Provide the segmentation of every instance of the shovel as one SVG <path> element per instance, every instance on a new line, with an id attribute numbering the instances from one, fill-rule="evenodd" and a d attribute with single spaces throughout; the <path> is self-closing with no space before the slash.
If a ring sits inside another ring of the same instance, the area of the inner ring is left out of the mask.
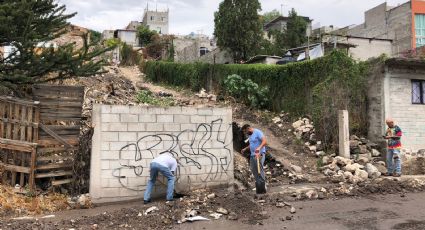
<path id="1" fill-rule="evenodd" d="M 261 172 L 260 161 L 260 157 L 256 157 L 257 165 L 257 169 L 258 177 L 260 177 L 261 178 L 258 182 L 256 179 L 256 193 L 259 194 L 265 194 L 266 192 L 266 188 L 265 179 L 264 181 L 261 177 Z"/>

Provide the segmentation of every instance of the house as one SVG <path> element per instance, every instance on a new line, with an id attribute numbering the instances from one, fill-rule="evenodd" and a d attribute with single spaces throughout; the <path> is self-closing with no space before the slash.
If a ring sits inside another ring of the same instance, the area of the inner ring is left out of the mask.
<path id="1" fill-rule="evenodd" d="M 392 47 L 392 53 L 397 54 L 405 51 L 414 49 L 425 45 L 425 1 L 421 0 L 412 0 L 395 7 L 387 5 L 386 2 L 365 12 L 365 16 L 364 23 L 348 30 L 347 35 L 362 37 L 386 39 L 393 40 Z"/>
<path id="2" fill-rule="evenodd" d="M 150 30 L 154 30 L 158 32 L 160 34 L 169 34 L 169 12 L 168 8 L 166 11 L 151 10 L 150 11 L 149 6 L 147 6 L 144 13 L 143 19 L 141 23 L 141 25 L 147 26 Z"/>
<path id="3" fill-rule="evenodd" d="M 286 30 L 286 27 L 288 22 L 290 18 L 288 17 L 280 16 L 269 22 L 264 25 L 264 31 L 268 32 L 273 30 L 277 30 L 282 32 Z M 304 18 L 307 23 L 306 35 L 310 35 L 312 31 L 312 22 L 313 20 L 308 17 L 301 17 Z"/>
<path id="4" fill-rule="evenodd" d="M 392 58 L 375 66 L 373 73 L 368 80 L 368 99 L 369 103 L 368 108 L 369 132 L 368 136 L 371 140 L 376 142 L 383 141 L 383 136 L 386 129 L 385 119 L 390 117 L 393 118 L 403 131 L 403 137 L 402 139 L 403 149 L 408 152 L 415 152 L 425 148 L 425 61 L 420 59 Z"/>
<path id="5" fill-rule="evenodd" d="M 175 51 L 175 55 L 174 60 L 178 62 L 186 63 L 198 61 L 199 58 L 207 54 L 216 48 L 215 42 L 206 35 L 198 34 L 193 33 L 185 36 L 175 36 L 173 43 Z"/>
<path id="6" fill-rule="evenodd" d="M 114 38 L 116 38 L 120 39 L 120 41 L 124 42 L 128 45 L 130 45 L 134 47 L 138 47 L 140 46 L 139 41 L 139 39 L 137 35 L 137 31 L 135 30 L 123 30 L 119 29 L 114 31 Z"/>

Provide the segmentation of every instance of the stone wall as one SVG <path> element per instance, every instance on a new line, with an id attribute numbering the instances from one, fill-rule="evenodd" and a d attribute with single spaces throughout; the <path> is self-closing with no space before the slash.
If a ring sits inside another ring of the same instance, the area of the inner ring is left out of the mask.
<path id="1" fill-rule="evenodd" d="M 425 149 L 425 105 L 412 104 L 412 79 L 425 80 L 424 72 L 421 73 L 416 71 L 398 71 L 392 70 L 387 75 L 389 82 L 388 86 L 389 94 L 389 104 L 387 114 L 394 119 L 403 131 L 404 135 L 402 139 L 402 143 L 405 149 L 409 152 L 415 152 L 421 149 Z"/>
<path id="2" fill-rule="evenodd" d="M 142 198 L 149 175 L 149 165 L 153 158 L 164 152 L 171 152 L 179 161 L 176 186 L 177 190 L 188 190 L 210 186 L 227 185 L 233 182 L 233 156 L 232 131 L 231 127 L 232 115 L 230 108 L 200 108 L 182 107 L 160 108 L 154 107 L 94 105 L 93 118 L 94 129 L 90 178 L 90 193 L 95 202 L 106 202 Z M 160 178 L 153 194 L 162 195 L 166 188 L 164 180 Z"/>

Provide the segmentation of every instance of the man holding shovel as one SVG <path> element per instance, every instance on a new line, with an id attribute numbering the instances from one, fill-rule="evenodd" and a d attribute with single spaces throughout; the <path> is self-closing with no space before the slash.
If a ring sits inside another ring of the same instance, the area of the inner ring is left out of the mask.
<path id="1" fill-rule="evenodd" d="M 264 165 L 266 152 L 266 147 L 265 147 L 267 143 L 266 139 L 264 135 L 260 130 L 252 128 L 248 123 L 242 127 L 243 134 L 249 135 L 249 146 L 242 150 L 242 155 L 249 147 L 250 151 L 250 167 L 255 179 L 256 183 L 256 194 L 262 194 L 266 193 L 266 181 L 264 169 Z"/>

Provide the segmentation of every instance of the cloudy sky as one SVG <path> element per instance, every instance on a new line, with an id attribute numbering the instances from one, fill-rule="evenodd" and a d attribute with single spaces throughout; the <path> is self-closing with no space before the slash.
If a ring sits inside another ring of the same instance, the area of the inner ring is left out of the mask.
<path id="1" fill-rule="evenodd" d="M 298 13 L 304 16 L 308 16 L 314 20 L 312 25 L 334 25 L 340 27 L 355 24 L 363 23 L 364 11 L 382 3 L 386 0 L 295 0 L 260 0 L 264 12 L 270 11 L 274 9 L 281 10 L 282 3 L 285 16 L 290 8 L 295 8 Z M 141 20 L 143 13 L 148 1 L 144 0 L 57 0 L 61 3 L 66 4 L 68 12 L 78 12 L 78 14 L 70 21 L 75 24 L 100 31 L 107 29 L 116 29 L 125 27 L 131 20 Z M 170 33 L 183 35 L 192 32 L 202 32 L 205 34 L 212 35 L 214 28 L 214 12 L 218 9 L 218 5 L 223 0 L 149 0 L 150 8 L 155 8 L 157 4 L 158 9 L 170 9 Z M 402 3 L 407 2 L 407 0 L 387 0 L 388 4 L 395 6 Z"/>

